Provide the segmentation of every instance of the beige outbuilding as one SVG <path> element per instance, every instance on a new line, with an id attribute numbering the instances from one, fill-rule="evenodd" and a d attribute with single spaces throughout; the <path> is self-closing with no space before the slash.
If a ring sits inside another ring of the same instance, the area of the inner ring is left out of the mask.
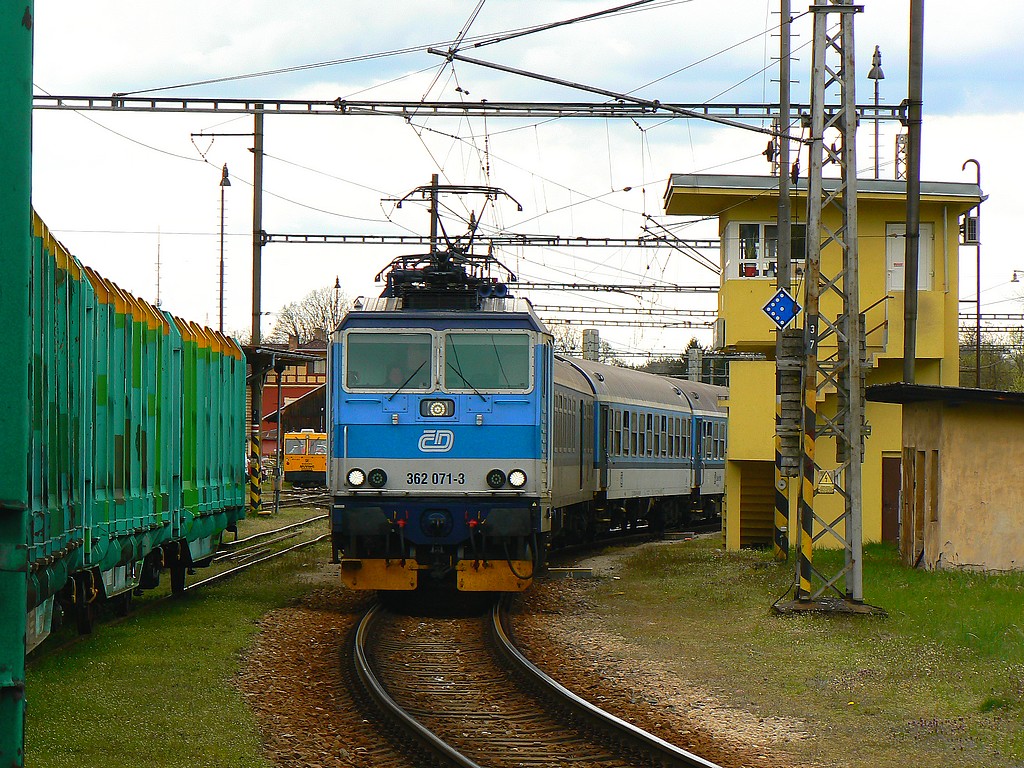
<path id="1" fill-rule="evenodd" d="M 901 554 L 905 564 L 933 569 L 959 569 L 999 571 L 1024 569 L 1024 473 L 1020 470 L 1019 457 L 1024 455 L 1024 393 L 900 383 L 869 386 L 866 399 L 879 403 L 902 404 L 902 488 L 900 505 L 899 536 Z"/>

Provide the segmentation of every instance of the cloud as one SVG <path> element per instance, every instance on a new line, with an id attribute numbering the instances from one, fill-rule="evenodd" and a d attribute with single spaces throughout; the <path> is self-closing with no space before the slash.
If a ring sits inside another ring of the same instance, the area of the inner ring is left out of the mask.
<path id="1" fill-rule="evenodd" d="M 489 119 L 484 120 L 269 116 L 266 120 L 265 230 L 273 232 L 426 232 L 427 214 L 421 201 L 396 208 L 380 198 L 402 196 L 437 172 L 450 183 L 494 184 L 510 192 L 526 210 L 499 203 L 485 210 L 486 225 L 525 232 L 636 236 L 646 214 L 658 215 L 666 177 L 673 172 L 765 173 L 764 136 L 695 122 Z M 251 137 L 193 138 L 191 134 L 251 132 L 251 116 L 35 112 L 34 199 L 43 217 L 80 258 L 128 289 L 154 301 L 158 228 L 161 258 L 161 298 L 171 311 L 208 322 L 216 318 L 220 167 L 227 162 L 234 180 L 226 196 L 229 328 L 248 328 L 251 315 Z M 156 4 L 106 0 L 85 4 L 57 0 L 36 5 L 36 83 L 54 93 L 104 94 L 262 71 L 441 42 L 455 36 L 477 3 L 331 0 L 315 3 L 230 2 Z M 468 55 L 611 89 L 630 90 L 682 69 L 642 91 L 643 97 L 682 101 L 773 101 L 777 38 L 764 32 L 777 24 L 775 0 L 694 1 L 559 29 L 470 51 Z M 950 0 L 929 0 L 927 11 L 924 173 L 937 180 L 971 179 L 959 166 L 969 156 L 982 161 L 984 189 L 992 195 L 984 210 L 986 274 L 1008 276 L 1016 246 L 1010 230 L 1019 199 L 1020 163 L 1004 144 L 1019 132 L 1021 76 L 1012 66 L 1023 24 L 1015 2 L 979 3 L 969 11 Z M 444 61 L 422 52 L 174 92 L 230 96 L 325 99 L 341 97 L 416 100 L 428 91 L 431 99 L 598 100 L 586 94 L 461 63 L 429 87 Z M 372 277 L 392 258 L 411 249 L 358 247 L 271 245 L 264 249 L 263 309 L 272 310 L 340 277 L 350 295 L 377 293 Z M 530 278 L 560 280 L 571 274 L 604 280 L 667 279 L 689 284 L 709 277 L 677 254 L 593 250 L 586 253 L 531 249 L 500 254 L 509 265 Z M 869 2 L 856 20 L 859 101 L 870 100 L 869 61 L 875 44 L 882 47 L 884 103 L 898 103 L 906 93 L 907 2 Z M 586 13 L 608 5 L 594 2 L 492 2 L 486 4 L 469 35 L 497 32 Z M 796 24 L 793 100 L 807 102 L 810 19 L 803 15 Z M 883 124 L 882 155 L 890 177 L 896 124 Z M 860 169 L 871 172 L 871 125 L 860 130 Z M 638 332 L 606 332 L 633 344 Z M 713 222 L 688 236 L 715 236 Z M 455 214 L 467 215 L 467 208 L 453 201 Z"/>

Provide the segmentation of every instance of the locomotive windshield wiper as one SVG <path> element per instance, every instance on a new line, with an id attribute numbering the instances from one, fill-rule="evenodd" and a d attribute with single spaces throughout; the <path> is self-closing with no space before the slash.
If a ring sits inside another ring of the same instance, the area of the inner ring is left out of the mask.
<path id="1" fill-rule="evenodd" d="M 405 388 L 409 383 L 419 372 L 423 368 L 426 363 L 425 359 L 405 380 L 387 399 L 390 402 L 393 398 L 395 396 Z"/>
<path id="2" fill-rule="evenodd" d="M 447 362 L 446 367 L 456 374 L 464 383 L 467 386 L 478 396 L 483 400 L 486 401 L 486 399 L 477 389 L 472 383 L 468 381 L 462 372 L 449 362 Z"/>

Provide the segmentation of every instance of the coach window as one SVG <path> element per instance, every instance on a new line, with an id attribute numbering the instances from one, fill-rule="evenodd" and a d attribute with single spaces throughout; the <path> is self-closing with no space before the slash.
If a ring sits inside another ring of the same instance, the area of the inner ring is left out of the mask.
<path id="1" fill-rule="evenodd" d="M 638 436 L 639 428 L 638 415 L 633 412 L 630 421 L 630 456 L 638 456 Z"/>
<path id="2" fill-rule="evenodd" d="M 611 450 L 613 455 L 617 456 L 621 455 L 622 444 L 621 435 L 621 412 L 615 410 L 612 414 L 612 433 Z"/>
<path id="3" fill-rule="evenodd" d="M 349 390 L 395 390 L 400 387 L 407 390 L 423 390 L 429 388 L 432 376 L 431 355 L 431 337 L 430 333 L 374 332 L 350 332 L 345 339 L 345 387 Z"/>
<path id="4" fill-rule="evenodd" d="M 489 390 L 494 391 L 525 390 L 530 388 L 531 381 L 530 336 L 524 333 L 449 332 L 445 336 L 444 361 L 444 387 L 450 391 L 474 391 Z"/>

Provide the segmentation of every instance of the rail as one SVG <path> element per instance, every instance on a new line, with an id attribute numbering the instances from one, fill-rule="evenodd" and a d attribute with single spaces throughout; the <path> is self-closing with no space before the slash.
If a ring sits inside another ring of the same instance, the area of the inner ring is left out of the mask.
<path id="1" fill-rule="evenodd" d="M 551 698 L 556 698 L 561 705 L 566 705 L 579 716 L 595 724 L 603 730 L 615 732 L 619 738 L 644 753 L 656 755 L 667 766 L 685 766 L 689 768 L 719 768 L 721 767 L 653 735 L 595 706 L 566 688 L 548 676 L 525 657 L 516 647 L 505 630 L 502 617 L 506 611 L 503 600 L 492 608 L 492 628 L 497 645 L 510 663 Z"/>
<path id="2" fill-rule="evenodd" d="M 365 615 L 357 627 L 353 647 L 353 662 L 360 681 L 375 704 L 402 729 L 417 739 L 427 750 L 445 763 L 463 768 L 482 768 L 478 764 L 469 759 L 446 743 L 421 724 L 394 701 L 379 681 L 374 673 L 366 651 L 367 638 L 382 609 L 379 604 L 375 604 Z"/>

